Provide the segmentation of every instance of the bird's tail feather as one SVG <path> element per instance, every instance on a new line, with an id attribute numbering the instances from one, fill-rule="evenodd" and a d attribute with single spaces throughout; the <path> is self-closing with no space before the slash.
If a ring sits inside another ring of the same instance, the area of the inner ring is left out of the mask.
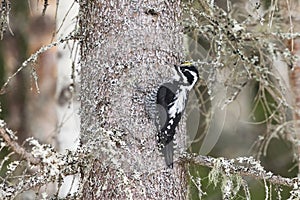
<path id="1" fill-rule="evenodd" d="M 166 164 L 169 168 L 173 168 L 173 159 L 174 147 L 174 143 L 172 139 L 170 142 L 170 143 L 167 144 L 162 150 L 163 156 L 164 154 Z"/>

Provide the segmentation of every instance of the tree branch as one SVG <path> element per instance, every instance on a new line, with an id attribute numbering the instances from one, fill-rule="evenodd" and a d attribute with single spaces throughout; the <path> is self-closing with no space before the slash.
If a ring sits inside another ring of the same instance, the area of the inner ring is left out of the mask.
<path id="1" fill-rule="evenodd" d="M 77 40 L 78 38 L 78 36 L 70 35 L 63 38 L 62 38 L 55 42 L 53 42 L 47 45 L 43 46 L 29 57 L 28 59 L 23 62 L 21 66 L 17 69 L 15 73 L 14 73 L 9 77 L 8 77 L 6 82 L 3 85 L 0 90 L 0 94 L 4 94 L 6 92 L 6 88 L 10 82 L 12 78 L 13 78 L 21 71 L 26 67 L 27 67 L 29 63 L 36 62 L 36 59 L 37 61 L 39 55 L 56 46 L 70 40 Z"/>
<path id="2" fill-rule="evenodd" d="M 7 130 L 9 130 L 8 129 L 2 126 L 1 128 L 0 126 L 0 135 L 4 140 L 8 146 L 12 149 L 12 151 L 18 154 L 23 158 L 27 160 L 29 162 L 36 165 L 36 164 L 40 163 L 40 159 L 33 157 L 33 155 L 25 150 L 25 148 L 21 146 L 13 139 L 11 137 Z"/>
<path id="3" fill-rule="evenodd" d="M 264 170 L 259 161 L 257 161 L 253 158 L 241 157 L 235 159 L 215 158 L 207 156 L 197 155 L 198 156 L 188 155 L 184 155 L 183 159 L 191 163 L 192 163 L 207 167 L 212 168 L 216 167 L 216 163 L 220 163 L 222 171 L 227 175 L 234 174 L 253 178 L 257 180 L 265 180 L 271 183 L 279 185 L 283 185 L 291 187 L 297 182 L 297 178 L 286 178 L 278 175 L 274 175 L 271 171 L 268 172 Z"/>

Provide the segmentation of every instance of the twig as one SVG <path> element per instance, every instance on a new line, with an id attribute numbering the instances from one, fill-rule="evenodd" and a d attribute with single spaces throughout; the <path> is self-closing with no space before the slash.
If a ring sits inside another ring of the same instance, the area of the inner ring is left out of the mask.
<path id="1" fill-rule="evenodd" d="M 0 94 L 4 94 L 7 86 L 11 80 L 13 78 L 31 62 L 35 62 L 38 58 L 39 55 L 52 48 L 64 42 L 69 40 L 76 39 L 76 37 L 72 35 L 71 35 L 64 38 L 60 39 L 57 41 L 41 47 L 40 49 L 33 54 L 26 60 L 22 63 L 21 67 L 18 68 L 16 72 L 9 77 L 2 87 L 0 91 Z"/>
<path id="2" fill-rule="evenodd" d="M 250 177 L 259 180 L 265 180 L 271 183 L 279 185 L 283 185 L 291 187 L 293 187 L 294 183 L 297 183 L 298 178 L 288 178 L 282 177 L 278 175 L 273 175 L 272 172 L 268 172 L 264 170 L 260 165 L 261 169 L 257 169 L 257 168 L 251 165 L 250 167 L 245 166 L 245 163 L 239 164 L 243 158 L 231 159 L 219 158 L 214 158 L 212 157 L 199 155 L 195 156 L 190 155 L 186 155 L 182 158 L 189 162 L 204 166 L 211 168 L 215 167 L 215 164 L 221 159 L 222 159 L 222 163 L 227 163 L 222 166 L 224 171 L 228 172 L 231 174 L 236 174 L 242 176 Z M 255 166 L 257 166 L 257 163 L 255 163 Z"/>
<path id="3" fill-rule="evenodd" d="M 20 146 L 15 140 L 11 138 L 9 134 L 7 132 L 5 128 L 6 127 L 0 127 L 0 136 L 3 138 L 6 143 L 12 150 L 14 152 L 18 154 L 23 158 L 27 160 L 29 162 L 36 165 L 37 164 L 40 162 L 40 159 L 33 157 L 33 155 L 32 154 L 27 152 L 24 147 Z"/>

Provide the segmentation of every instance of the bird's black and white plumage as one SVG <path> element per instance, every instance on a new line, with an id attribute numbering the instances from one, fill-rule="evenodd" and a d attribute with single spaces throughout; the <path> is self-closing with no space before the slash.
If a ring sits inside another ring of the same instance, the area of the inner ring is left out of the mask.
<path id="1" fill-rule="evenodd" d="M 184 63 L 179 66 L 175 66 L 175 75 L 173 81 L 162 84 L 159 88 L 156 97 L 156 107 L 158 115 L 157 118 L 156 123 L 158 131 L 157 136 L 157 140 L 158 146 L 165 158 L 166 165 L 171 168 L 173 167 L 174 140 L 175 131 L 176 127 L 177 127 L 185 109 L 188 98 L 189 92 L 195 85 L 199 78 L 198 69 L 190 63 Z"/>

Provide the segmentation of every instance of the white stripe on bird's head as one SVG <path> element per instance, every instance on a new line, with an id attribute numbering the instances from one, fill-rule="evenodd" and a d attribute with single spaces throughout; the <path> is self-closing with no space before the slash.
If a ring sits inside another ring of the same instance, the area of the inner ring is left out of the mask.
<path id="1" fill-rule="evenodd" d="M 180 68 L 180 66 L 174 65 L 174 68 L 172 68 L 174 72 L 174 74 L 173 79 L 179 82 L 180 81 L 182 81 L 182 79 L 184 76 Z"/>

